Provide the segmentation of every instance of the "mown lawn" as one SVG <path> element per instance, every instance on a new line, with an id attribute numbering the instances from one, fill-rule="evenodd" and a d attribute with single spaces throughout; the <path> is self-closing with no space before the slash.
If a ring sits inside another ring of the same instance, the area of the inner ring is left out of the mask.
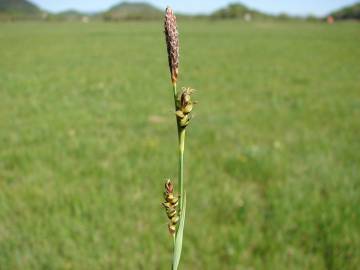
<path id="1" fill-rule="evenodd" d="M 186 151 L 187 220 L 181 269 L 275 269 L 358 269 L 360 262 L 360 30 L 357 23 L 318 24 L 295 23 L 180 22 L 181 53 L 180 86 L 191 86 L 197 89 L 196 98 L 199 102 L 189 130 Z M 164 178 L 176 176 L 176 131 L 164 40 L 161 21 L 148 23 L 88 24 L 53 23 L 0 23 L 0 269 L 170 269 L 171 239 L 167 233 L 166 216 L 161 206 Z"/>

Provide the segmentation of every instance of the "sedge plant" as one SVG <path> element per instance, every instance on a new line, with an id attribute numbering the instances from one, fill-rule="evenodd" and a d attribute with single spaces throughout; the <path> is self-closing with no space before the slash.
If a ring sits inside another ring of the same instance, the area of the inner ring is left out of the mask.
<path id="1" fill-rule="evenodd" d="M 165 201 L 163 204 L 169 220 L 168 227 L 170 233 L 173 239 L 174 248 L 173 253 L 172 270 L 177 270 L 179 265 L 181 255 L 183 238 L 185 221 L 186 201 L 186 194 L 184 188 L 184 150 L 185 146 L 186 130 L 191 118 L 191 112 L 195 103 L 191 99 L 191 94 L 193 93 L 193 89 L 184 87 L 179 92 L 177 89 L 177 85 L 179 69 L 179 42 L 176 18 L 171 7 L 166 7 L 164 24 L 169 66 L 170 71 L 175 110 L 178 138 L 178 182 L 179 194 L 175 195 L 174 190 L 174 186 L 170 179 L 166 180 L 164 193 Z"/>

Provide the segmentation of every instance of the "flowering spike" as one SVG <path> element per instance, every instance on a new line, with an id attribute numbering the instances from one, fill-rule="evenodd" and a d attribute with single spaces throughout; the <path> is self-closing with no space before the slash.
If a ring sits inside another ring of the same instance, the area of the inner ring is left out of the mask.
<path id="1" fill-rule="evenodd" d="M 177 213 L 177 209 L 176 209 L 178 204 L 179 198 L 173 194 L 174 190 L 174 187 L 170 180 L 171 179 L 167 179 L 165 185 L 165 190 L 164 194 L 165 200 L 162 204 L 164 207 L 169 220 L 168 228 L 171 235 L 175 235 L 176 229 L 176 225 L 179 221 L 179 217 Z"/>
<path id="2" fill-rule="evenodd" d="M 179 127 L 185 129 L 189 123 L 191 118 L 191 112 L 195 103 L 195 102 L 191 100 L 191 94 L 195 91 L 192 89 L 183 87 L 181 93 L 179 93 L 176 108 L 177 109 L 176 113 L 178 124 Z"/>
<path id="3" fill-rule="evenodd" d="M 166 41 L 167 47 L 169 67 L 171 75 L 171 79 L 173 84 L 177 84 L 176 83 L 178 77 L 179 63 L 179 43 L 177 25 L 176 21 L 176 17 L 173 12 L 173 10 L 169 7 L 167 7 L 166 10 L 164 24 Z"/>

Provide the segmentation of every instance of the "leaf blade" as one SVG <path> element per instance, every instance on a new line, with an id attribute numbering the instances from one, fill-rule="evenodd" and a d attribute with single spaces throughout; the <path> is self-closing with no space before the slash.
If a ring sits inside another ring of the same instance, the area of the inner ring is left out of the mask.
<path id="1" fill-rule="evenodd" d="M 177 270 L 178 266 L 179 266 L 182 249 L 183 236 L 185 223 L 186 203 L 186 192 L 184 192 L 184 196 L 183 207 L 180 217 L 180 222 L 177 235 L 176 236 L 174 251 L 173 260 L 172 270 Z"/>

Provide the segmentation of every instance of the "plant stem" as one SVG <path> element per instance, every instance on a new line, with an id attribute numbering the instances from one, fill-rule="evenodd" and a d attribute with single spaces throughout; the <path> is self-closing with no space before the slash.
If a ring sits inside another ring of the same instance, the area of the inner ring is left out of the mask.
<path id="1" fill-rule="evenodd" d="M 179 150 L 179 161 L 178 170 L 178 186 L 180 189 L 180 199 L 179 210 L 180 214 L 183 206 L 183 195 L 184 187 L 183 189 L 184 183 L 184 152 L 186 132 L 185 128 L 180 127 L 180 126 L 177 121 L 178 136 Z M 177 110 L 177 88 L 176 83 L 173 83 L 173 88 L 174 100 L 175 110 Z"/>
<path id="2" fill-rule="evenodd" d="M 177 96 L 177 87 L 176 83 L 173 83 L 173 91 L 174 99 L 175 109 L 176 111 Z"/>
<path id="3" fill-rule="evenodd" d="M 180 216 L 181 214 L 180 221 L 181 225 L 180 226 L 173 237 L 174 243 L 174 250 L 173 259 L 172 270 L 177 270 L 181 254 L 182 246 L 182 241 L 184 225 L 185 217 L 185 209 L 183 209 L 184 205 L 184 154 L 186 131 L 185 127 L 181 127 L 178 118 L 176 117 L 178 136 L 178 153 L 179 157 L 178 158 L 178 188 L 180 189 L 179 210 Z M 178 97 L 177 92 L 176 83 L 173 83 L 173 89 L 174 99 L 175 111 L 178 110 Z M 181 231 L 179 235 L 179 231 Z"/>
<path id="4" fill-rule="evenodd" d="M 178 175 L 179 173 L 178 185 L 180 189 L 180 206 L 179 204 L 180 214 L 183 208 L 184 185 L 184 151 L 186 130 L 184 128 L 180 128 L 180 126 L 178 130 L 179 140 L 179 170 Z"/>

